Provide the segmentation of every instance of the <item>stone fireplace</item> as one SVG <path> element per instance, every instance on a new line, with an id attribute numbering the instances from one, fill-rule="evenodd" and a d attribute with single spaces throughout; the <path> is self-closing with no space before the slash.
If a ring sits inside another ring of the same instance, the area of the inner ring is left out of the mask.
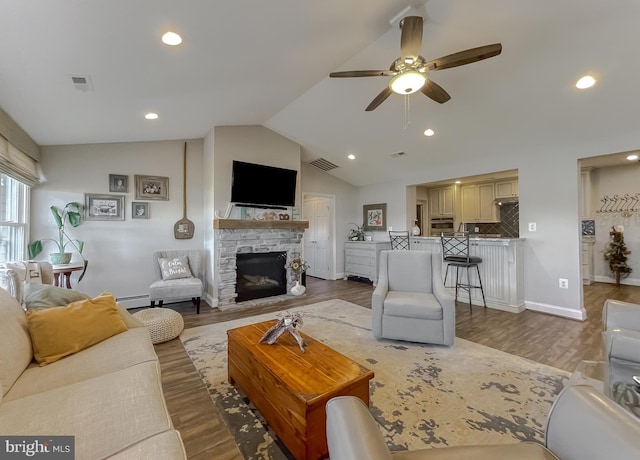
<path id="1" fill-rule="evenodd" d="M 270 271 L 268 264 L 275 264 L 271 269 L 276 270 L 283 267 L 288 254 L 302 254 L 302 240 L 304 229 L 308 228 L 308 221 L 267 221 L 224 219 L 214 219 L 214 245 L 215 249 L 214 272 L 214 281 L 216 288 L 217 307 L 222 310 L 231 308 L 242 302 L 252 306 L 250 300 L 278 296 L 289 292 L 294 283 L 288 271 L 284 270 L 284 279 L 274 271 Z M 283 294 L 277 294 L 275 289 L 269 289 L 276 282 L 285 284 L 277 289 Z M 238 266 L 239 258 L 241 267 L 240 279 L 238 275 Z M 248 288 L 246 281 L 256 284 Z M 243 294 L 239 296 L 238 287 Z M 242 291 L 260 291 L 247 293 Z M 248 260 L 248 266 L 243 267 Z M 259 297 L 252 297 L 255 293 Z"/>

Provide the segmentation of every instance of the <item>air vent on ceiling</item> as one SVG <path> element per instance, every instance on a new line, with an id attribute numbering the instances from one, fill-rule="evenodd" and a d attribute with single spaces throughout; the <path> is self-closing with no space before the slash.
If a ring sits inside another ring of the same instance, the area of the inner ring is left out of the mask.
<path id="1" fill-rule="evenodd" d="M 324 171 L 328 171 L 339 167 L 325 159 L 321 158 L 315 160 L 313 160 L 307 163 L 318 168 Z"/>
<path id="2" fill-rule="evenodd" d="M 93 87 L 90 77 L 85 75 L 70 75 L 73 84 L 76 89 L 83 92 L 92 91 Z"/>
<path id="3" fill-rule="evenodd" d="M 406 153 L 401 151 L 402 152 L 398 152 L 390 154 L 391 157 L 396 158 L 402 157 L 402 156 L 406 155 Z"/>

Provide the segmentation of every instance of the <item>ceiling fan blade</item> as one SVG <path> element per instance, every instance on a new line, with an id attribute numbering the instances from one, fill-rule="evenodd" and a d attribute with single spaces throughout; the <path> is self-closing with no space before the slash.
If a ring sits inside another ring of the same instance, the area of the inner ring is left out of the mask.
<path id="1" fill-rule="evenodd" d="M 354 71 L 331 72 L 328 77 L 335 78 L 361 77 L 384 76 L 391 76 L 395 75 L 395 72 L 390 70 L 358 70 Z"/>
<path id="2" fill-rule="evenodd" d="M 443 88 L 434 82 L 430 79 L 428 79 L 424 86 L 421 88 L 421 92 L 428 97 L 437 102 L 441 104 L 447 102 L 451 97 Z"/>
<path id="3" fill-rule="evenodd" d="M 379 93 L 367 107 L 364 111 L 371 111 L 378 107 L 381 103 L 385 101 L 393 92 L 390 87 L 386 87 L 384 90 Z"/>
<path id="4" fill-rule="evenodd" d="M 487 45 L 458 52 L 428 62 L 423 66 L 430 70 L 441 70 L 449 68 L 468 64 L 492 57 L 500 54 L 502 50 L 502 45 L 498 42 L 497 44 Z"/>
<path id="5" fill-rule="evenodd" d="M 410 59 L 415 60 L 419 55 L 422 42 L 423 28 L 423 18 L 419 16 L 407 16 L 400 23 L 401 31 L 401 57 L 406 63 L 406 59 Z"/>

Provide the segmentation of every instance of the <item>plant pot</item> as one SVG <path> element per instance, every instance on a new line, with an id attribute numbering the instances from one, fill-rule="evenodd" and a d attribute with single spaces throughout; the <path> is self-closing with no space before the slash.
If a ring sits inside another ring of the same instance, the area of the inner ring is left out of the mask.
<path id="1" fill-rule="evenodd" d="M 64 252 L 66 253 L 51 253 L 49 254 L 51 263 L 55 265 L 62 264 L 69 264 L 71 260 L 72 256 L 72 253 L 68 253 Z"/>
<path id="2" fill-rule="evenodd" d="M 300 283 L 299 279 L 291 289 L 291 293 L 296 296 L 298 296 L 302 295 L 306 291 L 306 287 Z"/>

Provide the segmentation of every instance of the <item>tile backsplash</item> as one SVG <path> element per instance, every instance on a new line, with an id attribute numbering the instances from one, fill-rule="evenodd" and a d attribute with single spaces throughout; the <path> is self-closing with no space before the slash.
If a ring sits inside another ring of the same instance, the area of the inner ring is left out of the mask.
<path id="1" fill-rule="evenodd" d="M 483 223 L 467 224 L 467 229 L 470 231 L 474 230 L 474 226 L 478 228 L 478 233 L 483 234 L 499 234 L 503 237 L 510 238 L 519 238 L 519 203 L 504 203 L 500 208 L 500 222 L 496 223 Z"/>
<path id="2" fill-rule="evenodd" d="M 595 235 L 595 220 L 582 220 L 582 235 L 585 236 L 590 236 Z"/>

